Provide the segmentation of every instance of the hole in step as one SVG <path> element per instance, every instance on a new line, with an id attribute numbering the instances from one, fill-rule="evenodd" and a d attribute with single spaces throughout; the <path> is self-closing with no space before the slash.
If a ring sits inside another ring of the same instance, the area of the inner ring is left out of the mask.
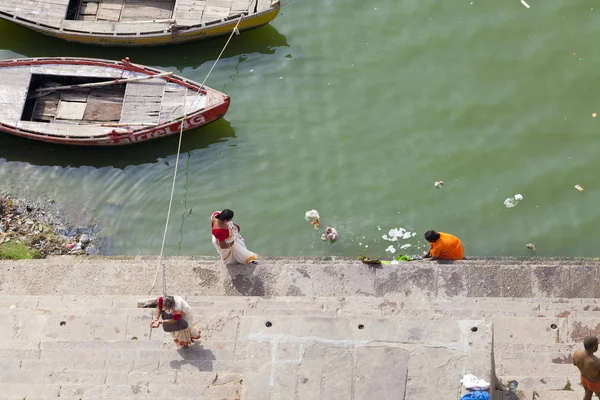
<path id="1" fill-rule="evenodd" d="M 473 332 L 477 332 L 478 330 L 478 328 L 476 327 L 472 327 L 471 330 Z"/>
<path id="2" fill-rule="evenodd" d="M 60 324 L 60 326 L 65 326 L 66 325 L 66 321 L 61 321 Z"/>
<path id="3" fill-rule="evenodd" d="M 364 329 L 364 325 L 363 324 L 359 324 L 358 327 L 359 331 L 360 330 Z"/>
<path id="4" fill-rule="evenodd" d="M 557 329 L 557 325 L 555 324 L 551 324 L 551 329 Z"/>
<path id="5" fill-rule="evenodd" d="M 268 320 L 265 324 L 266 327 L 268 328 L 272 327 L 272 323 L 269 321 Z"/>
<path id="6" fill-rule="evenodd" d="M 138 340 L 138 338 L 134 336 L 134 337 L 131 338 L 131 340 Z"/>

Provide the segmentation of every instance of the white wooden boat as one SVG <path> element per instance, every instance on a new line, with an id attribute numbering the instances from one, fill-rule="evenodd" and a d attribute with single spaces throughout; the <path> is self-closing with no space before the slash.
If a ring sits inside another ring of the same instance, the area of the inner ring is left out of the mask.
<path id="1" fill-rule="evenodd" d="M 229 34 L 241 17 L 238 29 L 241 31 L 265 25 L 275 18 L 280 8 L 280 0 L 0 0 L 0 17 L 44 34 L 69 41 L 108 46 L 147 46 L 177 43 Z"/>
<path id="2" fill-rule="evenodd" d="M 170 73 L 131 63 L 128 59 L 117 61 L 77 58 L 33 58 L 0 61 L 0 131 L 47 142 L 94 146 L 105 146 L 130 144 L 179 133 L 181 129 L 186 130 L 204 125 L 223 117 L 229 108 L 230 99 L 227 95 Z"/>

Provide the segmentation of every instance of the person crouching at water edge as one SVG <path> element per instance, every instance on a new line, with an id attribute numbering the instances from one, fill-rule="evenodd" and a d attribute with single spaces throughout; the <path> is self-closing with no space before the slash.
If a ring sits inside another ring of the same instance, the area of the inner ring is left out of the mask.
<path id="1" fill-rule="evenodd" d="M 464 249 L 462 243 L 458 237 L 446 233 L 429 230 L 424 235 L 426 240 L 430 243 L 430 250 L 425 254 L 424 258 L 429 258 L 432 260 L 460 260 L 464 259 Z"/>
<path id="2" fill-rule="evenodd" d="M 220 212 L 214 212 L 211 217 L 212 235 L 212 240 L 213 244 L 219 253 L 222 261 L 227 265 L 242 264 L 258 264 L 258 255 L 248 250 L 243 238 L 240 233 L 240 227 L 232 222 L 234 214 L 232 210 L 225 209 Z"/>
<path id="3" fill-rule="evenodd" d="M 201 336 L 200 332 L 193 324 L 193 317 L 192 310 L 188 303 L 182 298 L 177 296 L 158 297 L 156 314 L 150 324 L 151 328 L 157 328 L 162 324 L 164 331 L 170 333 L 179 348 L 188 348 L 195 340 L 199 340 Z"/>

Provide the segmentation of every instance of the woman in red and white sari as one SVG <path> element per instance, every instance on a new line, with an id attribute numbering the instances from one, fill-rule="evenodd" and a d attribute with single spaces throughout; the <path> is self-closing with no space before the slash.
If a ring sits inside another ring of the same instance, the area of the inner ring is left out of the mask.
<path id="1" fill-rule="evenodd" d="M 187 322 L 187 328 L 175 331 L 170 333 L 178 347 L 179 348 L 187 348 L 195 341 L 200 339 L 201 334 L 197 327 L 193 324 L 194 320 L 191 307 L 184 299 L 179 296 L 160 296 L 157 301 L 157 306 L 156 313 L 150 325 L 153 328 L 157 328 L 161 325 L 176 324 L 181 318 Z M 168 319 L 161 318 L 163 310 L 172 317 Z"/>
<path id="2" fill-rule="evenodd" d="M 222 211 L 213 213 L 211 218 L 212 236 L 212 240 L 213 244 L 219 253 L 222 261 L 227 265 L 240 264 L 258 264 L 258 255 L 252 252 L 247 249 L 243 238 L 240 233 L 240 226 L 231 222 L 235 213 L 227 208 Z"/>

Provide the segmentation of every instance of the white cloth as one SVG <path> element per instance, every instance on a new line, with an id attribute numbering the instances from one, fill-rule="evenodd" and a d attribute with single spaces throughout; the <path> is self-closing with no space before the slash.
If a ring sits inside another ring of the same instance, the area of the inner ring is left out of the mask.
<path id="1" fill-rule="evenodd" d="M 465 374 L 461 380 L 461 382 L 466 389 L 471 390 L 480 390 L 484 391 L 489 389 L 490 383 L 482 379 L 480 379 L 475 376 L 471 374 Z"/>
<path id="2" fill-rule="evenodd" d="M 226 265 L 247 264 L 258 259 L 258 255 L 248 250 L 245 244 L 245 242 L 238 229 L 230 220 L 228 223 L 229 233 L 229 237 L 224 241 L 231 246 L 224 249 L 220 247 L 217 239 L 212 234 L 212 243 L 217 250 L 221 257 L 221 259 Z"/>
<path id="3" fill-rule="evenodd" d="M 175 301 L 175 305 L 174 310 L 182 311 L 185 314 L 184 319 L 189 323 L 187 324 L 191 324 L 194 322 L 194 318 L 193 313 L 191 307 L 187 302 L 186 300 L 179 296 L 173 296 L 173 297 Z"/>

